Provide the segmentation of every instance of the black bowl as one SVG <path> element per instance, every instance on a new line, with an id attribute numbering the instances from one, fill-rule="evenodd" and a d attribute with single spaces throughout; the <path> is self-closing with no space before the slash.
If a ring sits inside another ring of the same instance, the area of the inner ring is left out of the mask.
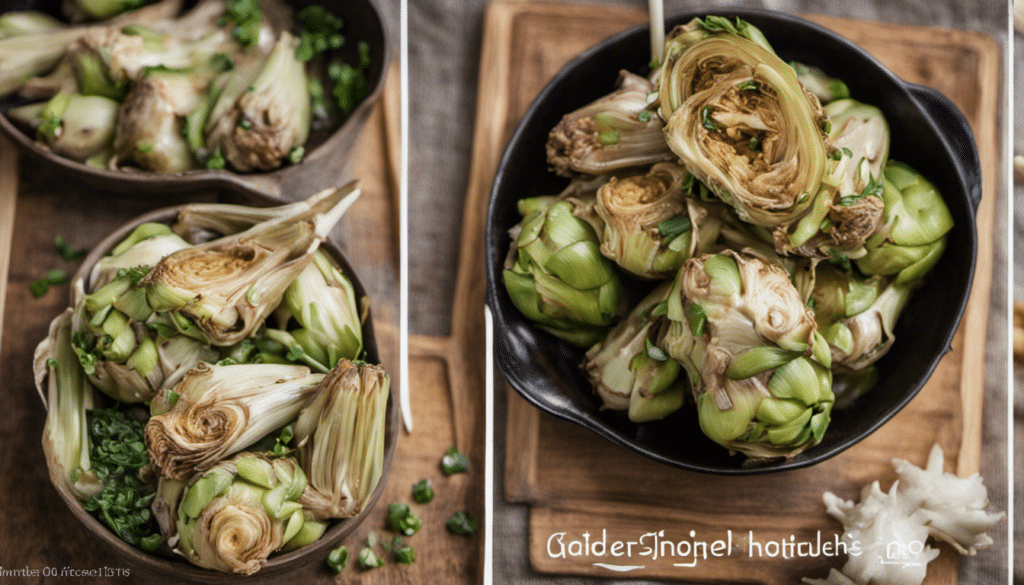
<path id="1" fill-rule="evenodd" d="M 305 145 L 305 155 L 299 164 L 288 164 L 273 171 L 241 173 L 228 170 L 197 169 L 185 172 L 164 174 L 131 170 L 121 171 L 98 169 L 56 154 L 38 143 L 9 120 L 5 114 L 9 109 L 27 103 L 15 94 L 0 99 L 0 129 L 21 151 L 49 168 L 56 168 L 111 193 L 134 197 L 150 197 L 162 194 L 209 190 L 229 191 L 243 195 L 263 195 L 290 200 L 334 186 L 360 133 L 382 93 L 392 51 L 385 23 L 374 0 L 287 0 L 295 14 L 304 7 L 317 3 L 324 6 L 343 19 L 346 42 L 336 53 L 346 63 L 358 63 L 358 44 L 364 42 L 369 45 L 371 62 L 367 74 L 367 95 L 337 128 L 311 131 Z M 39 0 L 0 0 L 0 12 L 20 10 L 42 10 L 62 19 L 58 2 Z M 192 0 L 184 1 L 186 9 L 196 4 Z M 331 86 L 320 72 L 325 88 Z"/>
<path id="2" fill-rule="evenodd" d="M 882 109 L 891 128 L 890 158 L 908 163 L 939 187 L 955 221 L 945 253 L 902 314 L 895 328 L 896 341 L 889 353 L 877 363 L 880 378 L 875 388 L 836 415 L 820 444 L 792 458 L 750 465 L 702 435 L 694 408 L 685 408 L 661 421 L 636 425 L 620 414 L 600 410 L 600 401 L 579 368 L 584 352 L 535 327 L 513 307 L 502 283 L 502 268 L 510 243 L 508 229 L 520 221 L 515 202 L 522 197 L 559 193 L 567 181 L 547 171 L 544 146 L 549 132 L 563 115 L 612 91 L 620 69 L 643 73 L 649 60 L 649 27 L 638 26 L 603 41 L 570 62 L 545 87 L 526 112 L 503 155 L 495 179 L 488 210 L 486 240 L 487 299 L 495 318 L 495 358 L 505 377 L 515 390 L 539 409 L 582 426 L 611 441 L 661 463 L 692 471 L 731 475 L 772 472 L 809 466 L 834 456 L 872 433 L 904 407 L 920 390 L 950 346 L 970 293 L 976 254 L 975 213 L 981 197 L 981 169 L 974 138 L 962 113 L 937 91 L 900 80 L 873 57 L 839 35 L 813 23 L 786 14 L 746 9 L 716 13 L 743 18 L 761 29 L 781 58 L 816 66 L 848 83 L 852 96 Z M 708 13 L 686 12 L 667 19 L 668 28 Z"/>

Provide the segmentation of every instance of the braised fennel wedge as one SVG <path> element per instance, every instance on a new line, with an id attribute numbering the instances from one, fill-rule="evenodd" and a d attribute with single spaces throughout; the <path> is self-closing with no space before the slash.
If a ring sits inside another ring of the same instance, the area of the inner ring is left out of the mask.
<path id="1" fill-rule="evenodd" d="M 954 222 L 936 186 L 908 165 L 889 159 L 890 129 L 884 113 L 824 70 L 781 59 L 763 33 L 744 20 L 712 15 L 678 26 L 666 36 L 662 57 L 646 75 L 623 71 L 611 93 L 565 115 L 549 134 L 546 150 L 549 169 L 572 180 L 560 194 L 531 193 L 517 204 L 522 221 L 509 231 L 512 242 L 502 275 L 513 306 L 538 327 L 573 345 L 587 349 L 582 368 L 604 410 L 620 411 L 636 424 L 667 418 L 680 409 L 692 410 L 705 436 L 733 453 L 744 454 L 743 464 L 794 456 L 820 443 L 831 420 L 869 397 L 878 373 L 874 365 L 897 341 L 894 331 L 899 315 L 942 254 Z"/>
<path id="2" fill-rule="evenodd" d="M 368 92 L 367 74 L 371 61 L 370 46 L 358 42 L 358 62 L 345 63 L 338 51 L 345 43 L 346 22 L 322 6 L 313 4 L 295 12 L 281 0 L 203 0 L 181 15 L 181 0 L 166 0 L 141 8 L 142 0 L 78 0 L 66 3 L 76 24 L 68 25 L 36 11 L 9 13 L 0 17 L 0 98 L 16 93 L 24 104 L 10 109 L 8 116 L 44 147 L 61 156 L 98 168 L 174 173 L 198 169 L 229 169 L 239 172 L 269 171 L 302 161 L 311 130 L 330 130 L 339 126 Z"/>
<path id="3" fill-rule="evenodd" d="M 389 376 L 380 365 L 369 364 L 363 335 L 368 299 L 358 298 L 354 284 L 321 243 L 360 192 L 355 183 L 316 194 L 305 201 L 268 209 L 218 204 L 196 204 L 184 207 L 174 225 L 151 223 L 139 225 L 73 284 L 72 306 L 54 320 L 48 337 L 35 350 L 36 382 L 47 409 L 43 444 L 53 484 L 78 500 L 121 539 L 147 552 L 185 559 L 203 568 L 243 574 L 257 572 L 274 552 L 298 549 L 320 538 L 332 522 L 357 515 L 367 506 L 383 475 Z"/>

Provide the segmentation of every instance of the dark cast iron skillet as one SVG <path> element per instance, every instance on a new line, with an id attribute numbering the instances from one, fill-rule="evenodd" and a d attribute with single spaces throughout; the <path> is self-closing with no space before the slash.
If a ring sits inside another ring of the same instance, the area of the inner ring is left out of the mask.
<path id="1" fill-rule="evenodd" d="M 579 369 L 584 352 L 531 325 L 513 306 L 502 283 L 502 268 L 511 242 L 507 230 L 520 221 L 515 202 L 523 197 L 560 192 L 567 181 L 547 171 L 544 146 L 549 132 L 564 115 L 612 91 L 620 69 L 645 73 L 649 59 L 648 26 L 636 27 L 609 38 L 572 60 L 551 80 L 528 109 L 503 154 L 492 189 L 487 218 L 486 245 L 487 300 L 495 318 L 495 359 L 506 379 L 527 401 L 544 411 L 587 428 L 610 441 L 665 464 L 692 471 L 730 475 L 753 474 L 807 467 L 836 455 L 878 429 L 916 395 L 947 351 L 966 305 L 972 281 L 976 254 L 975 213 L 981 198 L 981 168 L 974 140 L 964 115 L 936 90 L 902 81 L 869 54 L 834 32 L 796 17 L 768 11 L 737 9 L 714 13 L 738 17 L 758 26 L 784 61 L 795 60 L 817 67 L 847 82 L 853 97 L 882 109 L 891 129 L 890 158 L 908 163 L 939 187 L 955 221 L 944 255 L 906 307 L 895 329 L 896 341 L 889 353 L 877 363 L 880 379 L 875 387 L 843 411 L 835 411 L 822 443 L 793 458 L 752 465 L 706 438 L 700 430 L 695 409 L 687 406 L 664 420 L 637 425 L 618 413 L 600 410 L 600 401 Z M 668 28 L 708 13 L 687 12 L 668 18 Z"/>
<path id="2" fill-rule="evenodd" d="M 331 130 L 312 131 L 306 143 L 306 152 L 300 164 L 288 164 L 274 171 L 242 173 L 225 170 L 196 170 L 174 174 L 96 169 L 56 154 L 43 147 L 9 120 L 5 114 L 9 109 L 27 103 L 15 94 L 0 99 L 0 130 L 23 152 L 46 168 L 60 168 L 70 176 L 115 194 L 137 197 L 150 197 L 161 194 L 205 190 L 231 191 L 243 195 L 264 195 L 287 200 L 302 200 L 323 189 L 337 185 L 353 146 L 381 94 L 391 56 L 391 48 L 386 27 L 373 0 L 288 0 L 295 13 L 307 5 L 321 4 L 342 18 L 346 43 L 335 53 L 346 63 L 359 63 L 358 44 L 365 41 L 370 47 L 371 62 L 367 76 L 367 96 L 338 128 Z M 59 11 L 60 2 L 37 0 L 0 0 L 0 12 L 20 10 L 41 10 L 62 18 Z M 325 88 L 329 92 L 332 85 L 323 78 Z M 186 9 L 194 5 L 195 1 L 185 1 Z"/>

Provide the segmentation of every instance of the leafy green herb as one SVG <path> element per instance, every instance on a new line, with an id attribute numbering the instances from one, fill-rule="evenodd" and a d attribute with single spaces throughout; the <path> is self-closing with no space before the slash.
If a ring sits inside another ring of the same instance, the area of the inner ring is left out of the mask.
<path id="1" fill-rule="evenodd" d="M 367 73 L 371 64 L 369 44 L 361 41 L 358 46 L 360 61 L 358 68 L 339 61 L 332 62 L 328 68 L 328 75 L 334 84 L 332 93 L 341 111 L 346 114 L 351 113 L 365 96 L 368 90 Z"/>
<path id="2" fill-rule="evenodd" d="M 845 147 L 844 146 L 841 150 L 843 154 L 844 155 L 850 158 L 854 157 L 852 152 L 849 148 Z"/>
<path id="3" fill-rule="evenodd" d="M 705 312 L 702 306 L 696 303 L 691 303 L 688 308 L 689 320 L 691 332 L 694 336 L 698 336 L 702 335 L 706 327 L 707 317 Z"/>
<path id="4" fill-rule="evenodd" d="M 459 452 L 455 446 L 451 446 L 441 460 L 441 465 L 442 469 L 447 476 L 459 473 L 467 472 L 469 463 L 468 458 L 463 454 Z"/>
<path id="5" fill-rule="evenodd" d="M 848 257 L 835 248 L 830 248 L 829 253 L 830 257 L 829 262 L 846 270 L 850 270 L 850 262 Z"/>
<path id="6" fill-rule="evenodd" d="M 650 316 L 653 317 L 665 316 L 668 312 L 668 302 L 661 302 L 653 307 L 650 312 Z"/>
<path id="7" fill-rule="evenodd" d="M 721 129 L 716 122 L 710 117 L 710 106 L 705 106 L 701 111 L 701 116 L 702 126 L 707 130 L 712 131 L 716 131 Z"/>
<path id="8" fill-rule="evenodd" d="M 59 366 L 58 362 L 55 358 L 50 358 L 46 359 L 47 367 L 55 369 Z"/>
<path id="9" fill-rule="evenodd" d="M 44 279 L 39 279 L 31 283 L 29 288 L 33 298 L 40 298 L 45 295 L 49 288 L 49 283 Z"/>
<path id="10" fill-rule="evenodd" d="M 57 235 L 54 240 L 54 245 L 59 255 L 66 261 L 74 261 L 86 256 L 89 251 L 85 249 L 79 250 L 75 250 L 72 245 L 61 236 Z"/>
<path id="11" fill-rule="evenodd" d="M 688 174 L 687 178 L 682 185 L 682 189 L 687 193 L 692 194 L 692 190 L 694 185 L 696 181 L 694 174 Z"/>
<path id="12" fill-rule="evenodd" d="M 289 150 L 288 157 L 289 161 L 293 164 L 298 164 L 302 159 L 305 153 L 304 145 L 298 145 Z"/>
<path id="13" fill-rule="evenodd" d="M 417 532 L 422 524 L 421 519 L 412 513 L 410 508 L 407 504 L 399 503 L 389 503 L 385 525 L 388 530 L 407 536 L 411 536 Z"/>
<path id="14" fill-rule="evenodd" d="M 415 554 L 413 548 L 410 546 L 404 546 L 394 550 L 395 558 L 397 563 L 407 565 L 412 564 L 415 560 Z"/>
<path id="15" fill-rule="evenodd" d="M 692 227 L 690 219 L 684 216 L 677 216 L 666 220 L 658 224 L 658 229 L 663 239 L 669 238 L 691 231 Z"/>
<path id="16" fill-rule="evenodd" d="M 759 85 L 755 82 L 751 80 L 748 80 L 741 83 L 736 88 L 741 91 L 759 91 Z"/>
<path id="17" fill-rule="evenodd" d="M 226 166 L 226 161 L 218 148 L 206 159 L 206 169 L 224 169 Z"/>
<path id="18" fill-rule="evenodd" d="M 139 141 L 135 147 L 136 151 L 142 154 L 146 154 L 150 152 L 154 149 L 154 144 L 150 141 Z"/>
<path id="19" fill-rule="evenodd" d="M 119 269 L 117 273 L 117 278 L 127 278 L 131 280 L 134 285 L 138 285 L 147 274 L 151 271 L 152 267 L 148 266 L 140 266 Z"/>
<path id="20" fill-rule="evenodd" d="M 235 63 L 231 56 L 222 52 L 218 52 L 213 55 L 210 64 L 213 69 L 219 72 L 232 71 L 235 67 Z"/>
<path id="21" fill-rule="evenodd" d="M 749 147 L 751 151 L 759 151 L 761 147 L 760 139 L 756 136 L 752 136 L 749 143 Z"/>
<path id="22" fill-rule="evenodd" d="M 327 557 L 326 562 L 329 568 L 336 574 L 340 574 L 347 564 L 349 557 L 349 552 L 346 546 L 341 546 L 330 551 Z"/>
<path id="23" fill-rule="evenodd" d="M 277 455 L 281 455 L 288 451 L 288 445 L 294 437 L 294 432 L 290 424 L 284 427 L 279 435 L 273 448 L 273 453 Z"/>
<path id="24" fill-rule="evenodd" d="M 313 5 L 305 8 L 300 12 L 298 18 L 302 28 L 298 47 L 295 52 L 296 59 L 300 61 L 307 61 L 317 54 L 332 49 L 340 48 L 345 43 L 345 38 L 340 32 L 344 20 L 319 5 Z"/>
<path id="25" fill-rule="evenodd" d="M 664 362 L 668 360 L 668 356 L 663 350 L 652 343 L 649 338 L 645 338 L 645 343 L 646 353 L 650 358 L 660 362 Z"/>
<path id="26" fill-rule="evenodd" d="M 419 504 L 425 504 L 430 502 L 433 498 L 435 494 L 429 479 L 423 479 L 413 485 L 413 499 Z"/>
<path id="27" fill-rule="evenodd" d="M 478 529 L 478 522 L 469 515 L 468 511 L 459 511 L 449 518 L 446 524 L 447 529 L 454 534 L 465 536 L 470 536 Z"/>
<path id="28" fill-rule="evenodd" d="M 243 47 L 251 47 L 258 41 L 260 25 L 262 20 L 262 14 L 260 10 L 258 0 L 227 0 L 228 20 L 234 23 L 233 36 Z"/>
<path id="29" fill-rule="evenodd" d="M 361 550 L 358 558 L 360 566 L 365 569 L 383 567 L 384 563 L 383 559 L 379 558 L 373 550 L 369 547 L 366 547 Z"/>
<path id="30" fill-rule="evenodd" d="M 296 344 L 288 348 L 288 350 L 285 356 L 287 360 L 292 361 L 299 361 L 306 355 L 302 347 Z"/>
<path id="31" fill-rule="evenodd" d="M 651 59 L 648 64 L 649 69 L 653 71 L 653 70 L 657 69 L 660 65 L 660 63 L 658 59 Z"/>
<path id="32" fill-rule="evenodd" d="M 842 80 L 834 79 L 829 82 L 828 87 L 829 91 L 832 95 L 832 99 L 835 100 L 850 98 L 851 94 L 847 85 Z"/>
<path id="33" fill-rule="evenodd" d="M 823 219 L 819 227 L 819 231 L 826 233 L 830 230 L 833 225 L 832 220 L 827 217 Z"/>
<path id="34" fill-rule="evenodd" d="M 401 536 L 395 535 L 390 541 L 384 542 L 381 545 L 385 551 L 397 550 L 398 548 L 402 546 L 403 541 Z"/>
<path id="35" fill-rule="evenodd" d="M 252 123 L 248 120 L 243 118 L 241 119 L 240 119 L 238 123 L 238 127 L 244 130 L 250 130 L 252 127 Z"/>
<path id="36" fill-rule="evenodd" d="M 642 110 L 638 115 L 638 120 L 645 123 L 650 121 L 651 117 L 651 112 L 647 110 Z"/>
<path id="37" fill-rule="evenodd" d="M 159 530 L 149 509 L 155 495 L 154 487 L 139 480 L 139 471 L 149 463 L 144 440 L 144 423 L 130 417 L 124 412 L 112 408 L 88 411 L 89 422 L 91 469 L 103 483 L 102 491 L 83 502 L 83 507 L 94 514 L 123 540 L 133 546 L 149 551 L 154 550 L 161 541 Z"/>

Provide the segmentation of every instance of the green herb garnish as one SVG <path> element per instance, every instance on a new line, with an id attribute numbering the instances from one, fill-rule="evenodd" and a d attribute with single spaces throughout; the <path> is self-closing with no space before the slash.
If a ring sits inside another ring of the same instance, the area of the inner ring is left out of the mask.
<path id="1" fill-rule="evenodd" d="M 472 535 L 478 529 L 478 522 L 470 516 L 467 511 L 458 511 L 447 521 L 446 526 L 449 531 L 457 535 L 468 536 Z"/>
<path id="2" fill-rule="evenodd" d="M 419 504 L 425 504 L 430 502 L 433 498 L 435 494 L 429 479 L 423 479 L 413 485 L 413 499 Z"/>
<path id="3" fill-rule="evenodd" d="M 441 466 L 444 473 L 448 476 L 459 473 L 467 472 L 469 463 L 468 459 L 464 454 L 460 453 L 456 447 L 451 446 L 441 460 Z"/>

